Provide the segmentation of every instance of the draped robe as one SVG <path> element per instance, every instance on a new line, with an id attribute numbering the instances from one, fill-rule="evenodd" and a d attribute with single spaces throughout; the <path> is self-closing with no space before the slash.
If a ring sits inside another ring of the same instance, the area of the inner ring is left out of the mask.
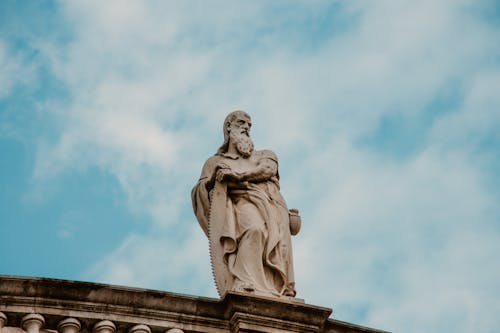
<path id="1" fill-rule="evenodd" d="M 264 150 L 253 152 L 246 163 L 238 163 L 241 156 L 223 153 L 213 156 L 207 160 L 202 170 L 200 178 L 192 191 L 192 201 L 194 211 L 200 225 L 207 236 L 209 236 L 209 224 L 217 224 L 217 241 L 211 246 L 220 246 L 214 253 L 220 253 L 223 257 L 223 267 L 213 267 L 215 274 L 221 274 L 218 269 L 227 270 L 221 273 L 230 275 L 230 280 L 220 293 L 231 290 L 244 291 L 244 286 L 251 286 L 256 294 L 279 296 L 286 294 L 295 294 L 291 240 L 288 209 L 284 200 L 279 191 L 279 177 L 277 173 L 268 179 L 260 182 L 245 182 L 229 184 L 225 188 L 225 202 L 221 203 L 226 214 L 210 219 L 211 198 L 210 193 L 213 189 L 210 183 L 218 165 L 222 162 L 228 165 L 236 172 L 244 172 L 246 168 L 256 167 L 262 159 L 269 159 L 276 163 L 277 171 L 277 157 L 272 151 Z"/>

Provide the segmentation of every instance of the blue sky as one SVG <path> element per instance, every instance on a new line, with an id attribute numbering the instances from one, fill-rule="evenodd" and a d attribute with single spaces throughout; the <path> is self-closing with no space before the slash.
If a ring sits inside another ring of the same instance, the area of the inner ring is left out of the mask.
<path id="1" fill-rule="evenodd" d="M 102 282 L 216 297 L 209 266 L 207 242 L 191 211 L 190 192 L 204 162 L 222 142 L 221 124 L 227 112 L 243 108 L 253 116 L 252 135 L 257 149 L 273 148 L 280 159 L 281 189 L 290 207 L 300 208 L 304 229 L 293 239 L 298 296 L 313 304 L 334 308 L 333 318 L 399 332 L 494 332 L 500 325 L 500 262 L 500 42 L 500 7 L 497 1 L 448 0 L 436 1 L 219 1 L 150 2 L 146 1 L 1 1 L 0 5 L 0 274 L 36 276 Z"/>

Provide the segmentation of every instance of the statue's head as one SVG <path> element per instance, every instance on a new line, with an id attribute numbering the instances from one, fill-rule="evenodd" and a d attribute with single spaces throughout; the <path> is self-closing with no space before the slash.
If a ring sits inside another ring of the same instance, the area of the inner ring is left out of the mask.
<path id="1" fill-rule="evenodd" d="M 229 148 L 230 143 L 234 143 L 239 153 L 246 157 L 247 157 L 253 152 L 253 144 L 250 138 L 251 118 L 246 112 L 239 110 L 229 113 L 225 118 L 223 126 L 224 142 L 217 152 L 219 154 L 227 152 Z"/>

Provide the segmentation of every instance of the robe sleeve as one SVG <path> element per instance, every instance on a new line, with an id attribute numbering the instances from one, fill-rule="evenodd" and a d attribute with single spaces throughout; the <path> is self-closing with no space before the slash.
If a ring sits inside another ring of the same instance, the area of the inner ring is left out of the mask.
<path id="1" fill-rule="evenodd" d="M 278 159 L 276 155 L 273 151 L 269 150 L 262 150 L 261 153 L 261 158 L 265 158 L 269 159 L 273 161 L 277 164 L 278 164 Z"/>
<path id="2" fill-rule="evenodd" d="M 279 188 L 279 178 L 280 178 L 278 169 L 279 165 L 278 163 L 278 159 L 276 155 L 273 151 L 269 150 L 262 150 L 261 152 L 261 156 L 260 158 L 264 159 L 268 159 L 276 163 L 277 169 L 275 177 L 274 176 L 271 180 L 275 182 Z"/>
<path id="3" fill-rule="evenodd" d="M 206 161 L 201 173 L 200 178 L 196 184 L 193 188 L 191 192 L 191 196 L 193 208 L 194 212 L 199 223 L 204 232 L 208 237 L 208 222 L 210 211 L 210 198 L 209 189 L 207 189 L 207 184 L 212 176 L 212 174 L 214 171 L 216 163 L 216 159 L 215 156 L 210 158 Z"/>

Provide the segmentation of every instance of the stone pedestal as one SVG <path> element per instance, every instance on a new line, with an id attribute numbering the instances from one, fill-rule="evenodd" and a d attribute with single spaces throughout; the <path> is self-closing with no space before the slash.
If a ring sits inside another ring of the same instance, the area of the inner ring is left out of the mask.
<path id="1" fill-rule="evenodd" d="M 256 297 L 250 297 L 246 294 L 236 293 L 229 293 L 224 296 L 222 300 L 226 305 L 226 316 L 229 321 L 231 332 L 240 332 L 244 333 L 263 332 L 270 333 L 278 332 L 282 333 L 295 332 L 301 332 L 305 333 L 314 332 L 320 332 L 331 313 L 331 309 L 307 305 L 302 302 L 292 301 L 278 300 L 274 298 Z"/>
<path id="2" fill-rule="evenodd" d="M 351 332 L 380 333 L 381 331 L 330 319 L 331 309 L 305 304 L 299 300 L 258 297 L 240 293 L 229 293 L 218 299 L 190 296 L 158 291 L 91 283 L 49 279 L 0 276 L 0 329 L 3 324 L 2 333 L 19 333 L 19 327 L 23 328 L 29 333 L 52 333 L 54 329 L 62 333 L 256 333 L 330 333 Z"/>

